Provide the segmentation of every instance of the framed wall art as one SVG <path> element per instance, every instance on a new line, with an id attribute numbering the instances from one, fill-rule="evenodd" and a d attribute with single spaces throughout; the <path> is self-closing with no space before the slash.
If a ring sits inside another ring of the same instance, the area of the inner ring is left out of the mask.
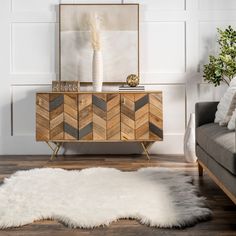
<path id="1" fill-rule="evenodd" d="M 60 4 L 60 21 L 59 25 L 60 31 L 60 80 L 64 81 L 68 80 L 72 81 L 77 80 L 81 82 L 92 82 L 92 74 L 93 52 L 96 48 L 101 51 L 103 62 L 103 82 L 126 82 L 126 77 L 130 74 L 139 74 L 139 4 Z"/>

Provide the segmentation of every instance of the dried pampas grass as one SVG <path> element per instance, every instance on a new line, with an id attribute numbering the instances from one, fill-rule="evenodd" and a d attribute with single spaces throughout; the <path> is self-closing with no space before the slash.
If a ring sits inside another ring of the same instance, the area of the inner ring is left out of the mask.
<path id="1" fill-rule="evenodd" d="M 101 34 L 100 30 L 101 18 L 95 13 L 91 15 L 88 22 L 89 28 L 90 29 L 91 43 L 93 50 L 97 51 L 101 49 Z"/>

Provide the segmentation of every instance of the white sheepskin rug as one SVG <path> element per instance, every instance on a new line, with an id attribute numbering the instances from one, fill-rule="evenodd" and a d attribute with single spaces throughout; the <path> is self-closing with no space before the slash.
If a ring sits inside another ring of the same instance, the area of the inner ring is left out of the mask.
<path id="1" fill-rule="evenodd" d="M 0 228 L 16 227 L 31 223 L 37 220 L 48 219 L 52 219 L 57 220 L 71 227 L 91 228 L 103 225 L 108 225 L 113 221 L 123 218 L 137 219 L 143 224 L 159 227 L 183 227 L 195 224 L 199 221 L 206 220 L 211 216 L 211 212 L 208 208 L 204 207 L 204 198 L 197 196 L 195 187 L 191 184 L 192 178 L 178 172 L 162 168 L 143 168 L 133 172 L 123 172 L 113 168 L 92 168 L 81 170 L 76 170 L 70 171 L 57 168 L 44 168 L 24 171 L 19 171 L 8 178 L 6 178 L 0 188 Z"/>

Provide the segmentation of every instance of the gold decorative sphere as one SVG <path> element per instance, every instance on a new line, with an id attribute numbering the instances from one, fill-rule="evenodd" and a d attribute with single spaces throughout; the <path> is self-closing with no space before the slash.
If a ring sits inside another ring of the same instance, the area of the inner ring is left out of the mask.
<path id="1" fill-rule="evenodd" d="M 128 85 L 131 87 L 136 87 L 139 83 L 139 77 L 138 76 L 134 74 L 130 74 L 127 78 L 126 80 Z"/>

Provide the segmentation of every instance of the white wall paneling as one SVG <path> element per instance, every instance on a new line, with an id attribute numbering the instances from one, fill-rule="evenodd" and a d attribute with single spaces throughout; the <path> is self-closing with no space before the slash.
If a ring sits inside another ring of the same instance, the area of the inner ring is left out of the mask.
<path id="1" fill-rule="evenodd" d="M 139 2 L 143 8 L 147 9 L 164 10 L 170 11 L 174 10 L 181 11 L 185 10 L 185 1 L 187 0 L 157 0 L 138 0 L 140 1 L 134 0 L 124 0 L 124 3 L 135 3 Z"/>
<path id="2" fill-rule="evenodd" d="M 8 17 L 9 17 L 10 8 L 9 1 L 1 1 L 0 6 L 1 4 L 0 11 L 0 26 L 1 30 L 0 45 L 0 50 L 1 54 L 0 59 L 0 78 L 1 82 L 0 91 L 0 153 L 4 153 L 3 149 L 5 146 L 5 140 L 10 137 L 11 133 L 11 113 L 10 115 L 11 107 L 11 91 L 10 82 L 8 78 L 9 74 L 10 51 L 10 32 L 9 21 Z M 10 151 L 10 149 L 4 151 L 6 153 Z"/>
<path id="3" fill-rule="evenodd" d="M 41 11 L 39 12 L 46 11 L 54 11 L 55 9 L 55 5 L 59 3 L 59 0 L 11 0 L 11 10 L 14 12 L 34 12 Z"/>
<path id="4" fill-rule="evenodd" d="M 211 22 L 209 21 L 203 21 L 199 22 L 199 39 L 200 37 L 199 44 L 199 54 L 200 68 L 200 72 L 204 71 L 203 70 L 203 65 L 207 63 L 208 61 L 208 56 L 206 55 L 214 55 L 218 53 L 219 51 L 219 45 L 215 43 L 213 43 L 217 41 L 218 34 L 216 30 L 216 28 L 221 28 L 223 29 L 230 25 L 234 28 L 236 28 L 236 21 L 228 21 L 224 22 L 216 21 Z"/>
<path id="5" fill-rule="evenodd" d="M 35 93 L 41 91 L 47 91 L 51 89 L 51 85 L 27 85 L 27 84 L 23 86 L 12 86 L 12 135 L 15 136 L 34 136 L 35 128 Z"/>
<path id="6" fill-rule="evenodd" d="M 51 81 L 58 78 L 58 3 L 140 3 L 140 40 L 141 82 L 146 85 L 147 89 L 159 89 L 163 91 L 164 111 L 164 141 L 153 144 L 150 149 L 151 153 L 179 154 L 183 153 L 182 145 L 186 122 L 190 112 L 194 111 L 195 101 L 217 100 L 221 97 L 226 87 L 215 88 L 211 85 L 206 84 L 202 79 L 202 66 L 207 62 L 209 53 L 217 54 L 216 27 L 224 27 L 230 24 L 236 28 L 236 2 L 232 0 L 120 0 L 28 0 L 0 0 L 0 26 L 1 30 L 0 45 L 0 73 L 1 77 L 0 96 L 0 154 L 45 154 L 50 152 L 46 145 L 35 142 L 34 126 L 35 112 L 35 91 L 49 90 Z M 92 144 L 92 146 L 85 145 L 69 146 L 62 152 L 71 153 L 83 152 L 98 153 L 124 153 L 141 151 L 137 144 Z M 114 90 L 114 87 L 105 87 L 106 90 Z M 83 86 L 83 90 L 91 89 Z"/>
<path id="7" fill-rule="evenodd" d="M 156 73 L 163 73 L 167 74 L 172 73 L 181 73 L 185 72 L 185 26 L 184 22 L 144 22 L 146 23 L 141 23 L 140 42 L 141 43 L 140 52 L 141 55 L 140 62 L 141 71 L 145 73 L 145 72 Z"/>
<path id="8" fill-rule="evenodd" d="M 227 87 L 226 85 L 217 87 L 215 87 L 209 84 L 205 83 L 199 83 L 198 86 L 199 101 L 210 101 L 212 100 L 216 101 L 220 101 L 219 100 L 222 96 L 222 94 L 226 91 Z"/>
<path id="9" fill-rule="evenodd" d="M 222 0 L 199 0 L 199 9 L 202 10 L 206 10 L 210 11 L 215 10 L 236 10 L 236 4 L 235 0 L 226 0 L 228 1 Z"/>
<path id="10" fill-rule="evenodd" d="M 121 0 L 105 0 L 101 2 L 100 0 L 89 0 L 91 1 L 85 0 L 72 0 L 74 1 L 69 1 L 71 2 L 80 4 L 84 3 L 82 4 L 90 3 L 94 4 L 105 3 L 119 3 L 117 4 L 122 3 Z"/>
<path id="11" fill-rule="evenodd" d="M 11 48 L 11 59 L 12 63 L 11 68 L 11 73 L 18 74 L 27 74 L 29 73 L 34 74 L 47 73 L 51 73 L 55 72 L 56 61 L 55 58 L 55 46 L 56 38 L 55 40 L 56 31 L 54 23 L 12 23 L 11 36 L 12 43 Z"/>

